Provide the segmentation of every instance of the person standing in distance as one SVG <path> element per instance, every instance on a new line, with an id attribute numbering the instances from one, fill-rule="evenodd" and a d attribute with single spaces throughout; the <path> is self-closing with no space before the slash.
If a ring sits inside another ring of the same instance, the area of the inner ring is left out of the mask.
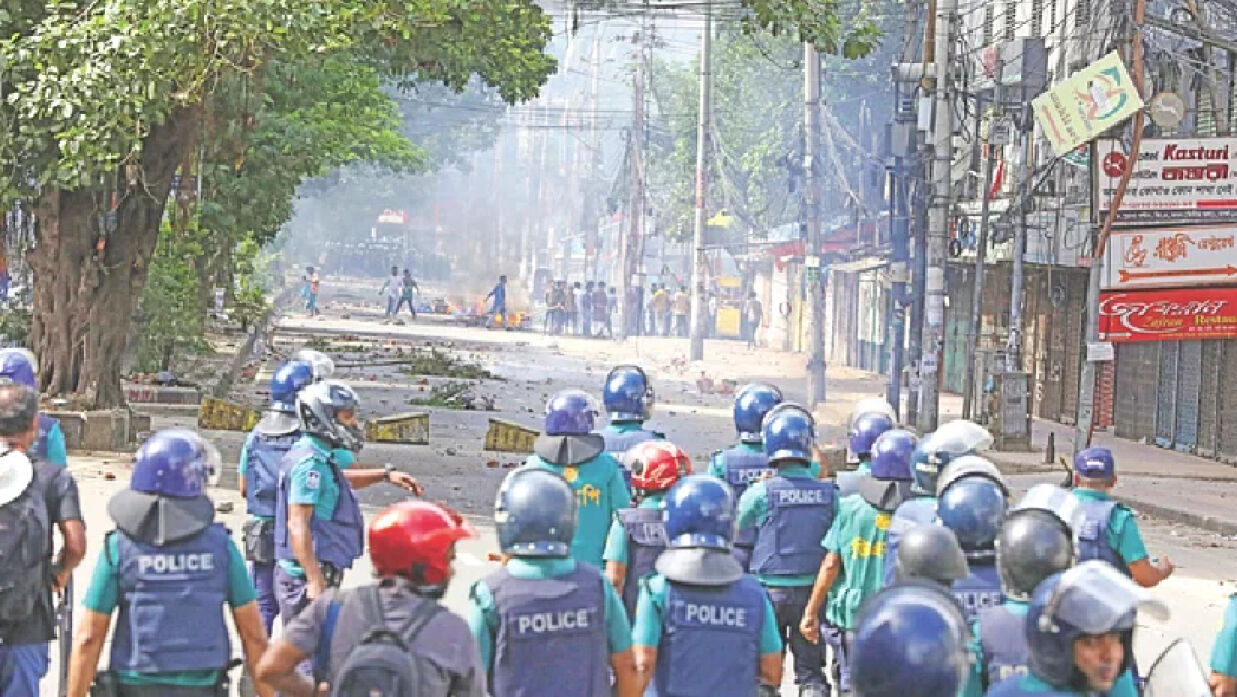
<path id="1" fill-rule="evenodd" d="M 392 266 L 390 270 L 390 275 L 379 290 L 380 295 L 385 292 L 386 296 L 386 308 L 384 316 L 384 320 L 390 320 L 397 314 L 400 297 L 400 288 L 401 282 L 398 267 Z"/>
<path id="2" fill-rule="evenodd" d="M 0 440 L 4 445 L 0 457 L 0 544 L 0 555 L 5 561 L 0 576 L 0 697 L 39 697 L 39 686 L 48 669 L 49 643 L 55 636 L 56 619 L 52 593 L 64 593 L 74 570 L 86 552 L 86 540 L 77 487 L 67 467 L 53 464 L 31 453 L 39 432 L 39 393 L 21 383 L 0 384 Z M 59 529 L 65 543 L 55 558 L 52 553 L 53 526 Z"/>
<path id="3" fill-rule="evenodd" d="M 692 463 L 686 453 L 672 443 L 648 441 L 632 448 L 626 455 L 626 466 L 631 473 L 637 501 L 636 507 L 620 510 L 611 526 L 605 549 L 606 576 L 621 594 L 629 617 L 634 617 L 639 588 L 639 581 L 654 570 L 655 561 L 666 545 L 662 511 L 665 493 L 678 481 L 692 472 Z"/>
<path id="4" fill-rule="evenodd" d="M 444 506 L 423 502 L 402 502 L 390 506 L 372 520 L 368 531 L 370 556 L 376 577 L 373 583 L 344 591 L 329 590 L 291 621 L 278 640 L 273 641 L 258 667 L 258 678 L 289 697 L 314 697 L 315 685 L 299 673 L 298 666 L 312 657 L 318 682 L 330 684 L 335 694 L 364 697 L 374 693 L 426 697 L 485 697 L 485 669 L 467 624 L 440 604 L 452 578 L 456 542 L 477 537 L 475 531 L 458 513 Z"/>
<path id="5" fill-rule="evenodd" d="M 283 459 L 301 436 L 299 421 L 296 416 L 295 404 L 298 392 L 313 382 L 313 369 L 306 363 L 291 360 L 275 372 L 270 384 L 271 400 L 270 408 L 249 435 L 242 449 L 238 469 L 240 492 L 245 498 L 249 518 L 242 530 L 246 558 L 250 562 L 252 579 L 257 591 L 259 608 L 267 635 L 271 633 L 279 608 L 274 582 L 275 554 L 275 517 L 280 468 Z"/>
<path id="6" fill-rule="evenodd" d="M 38 427 L 36 440 L 31 447 L 29 455 L 43 460 L 51 464 L 63 467 L 67 465 L 67 450 L 64 436 L 58 420 L 40 412 L 37 419 Z M 8 348 L 0 350 L 0 380 L 6 380 L 26 387 L 38 394 L 38 363 L 32 352 L 23 348 Z"/>
<path id="7" fill-rule="evenodd" d="M 728 483 L 736 500 L 740 502 L 748 487 L 755 482 L 772 476 L 777 472 L 770 464 L 763 446 L 762 423 L 765 415 L 783 401 L 782 393 L 776 387 L 765 384 L 749 384 L 739 391 L 733 406 L 733 418 L 739 441 L 728 449 L 714 452 L 710 461 L 708 473 Z M 756 540 L 757 528 L 753 526 L 735 531 L 733 552 L 746 573 L 749 569 L 751 554 Z"/>
<path id="8" fill-rule="evenodd" d="M 712 476 L 696 475 L 683 478 L 667 494 L 663 518 L 669 547 L 656 560 L 657 573 L 642 580 L 633 635 L 642 688 L 652 682 L 659 697 L 751 697 L 758 683 L 761 697 L 776 696 L 782 679 L 782 645 L 773 608 L 758 579 L 744 573 L 730 552 L 734 502 L 728 487 Z"/>
<path id="9" fill-rule="evenodd" d="M 486 299 L 491 300 L 490 314 L 494 318 L 501 316 L 504 322 L 505 326 L 510 326 L 510 318 L 508 317 L 507 302 L 507 275 L 500 275 L 498 282 L 487 295 Z"/>
<path id="10" fill-rule="evenodd" d="M 783 403 L 770 410 L 763 419 L 763 445 L 770 465 L 776 468 L 776 474 L 771 478 L 750 484 L 739 501 L 736 528 L 740 531 L 755 530 L 755 540 L 749 566 L 770 598 L 775 614 L 779 638 L 788 646 L 794 660 L 795 682 L 802 697 L 828 696 L 829 686 L 820 668 L 825 658 L 823 648 L 818 642 L 809 641 L 796 630 L 808 604 L 816 574 L 826 554 L 824 543 L 839 507 L 837 487 L 832 483 L 819 481 L 810 471 L 814 434 L 814 420 L 808 411 L 799 405 Z"/>
<path id="11" fill-rule="evenodd" d="M 229 607 L 242 645 L 247 669 L 254 675 L 267 641 L 254 590 L 240 552 L 226 527 L 214 521 L 214 505 L 206 492 L 209 480 L 219 474 L 219 455 L 212 445 L 190 430 L 173 429 L 155 433 L 138 451 L 129 488 L 114 495 L 107 509 L 117 528 L 107 535 L 83 603 L 86 612 L 75 639 L 69 674 L 68 697 L 86 697 L 94 681 L 94 693 L 127 697 L 215 697 L 226 688 L 233 650 L 223 607 Z M 95 673 L 114 613 L 118 616 L 107 672 Z M 271 697 L 273 690 L 259 682 L 255 687 L 260 697 Z"/>
<path id="12" fill-rule="evenodd" d="M 1080 451 L 1074 458 L 1074 484 L 1073 495 L 1081 502 L 1082 520 L 1075 531 L 1078 561 L 1097 559 L 1108 562 L 1146 589 L 1155 586 L 1173 574 L 1174 566 L 1167 555 L 1152 565 L 1135 518 L 1129 508 L 1111 498 L 1111 491 L 1116 486 L 1115 459 L 1111 451 L 1105 448 L 1095 447 Z"/>
<path id="13" fill-rule="evenodd" d="M 288 622 L 327 588 L 339 586 L 344 573 L 363 552 L 363 518 L 353 490 L 387 482 L 420 496 L 423 490 L 414 478 L 390 465 L 380 469 L 352 468 L 363 437 L 356 414 L 360 401 L 353 390 L 341 382 L 326 380 L 300 390 L 296 402 L 302 437 L 283 458 L 276 501 L 275 554 L 278 563 L 274 575 L 281 616 Z"/>
<path id="14" fill-rule="evenodd" d="M 618 594 L 597 568 L 571 558 L 576 521 L 577 495 L 560 475 L 544 469 L 524 467 L 506 476 L 496 496 L 495 515 L 501 552 L 509 558 L 503 567 L 472 586 L 467 622 L 480 651 L 481 661 L 491 677 L 490 692 L 493 697 L 531 697 L 535 695 L 560 695 L 576 697 L 610 697 L 612 671 L 618 697 L 637 697 L 641 691 L 631 648 L 631 628 Z"/>
<path id="15" fill-rule="evenodd" d="M 600 570 L 604 567 L 604 549 L 611 524 L 617 513 L 630 507 L 631 495 L 617 460 L 605 451 L 602 437 L 592 432 L 597 412 L 594 399 L 580 390 L 566 390 L 555 395 L 546 406 L 545 433 L 534 441 L 534 453 L 526 461 L 525 466 L 549 470 L 562 477 L 575 493 L 578 501 L 578 520 L 573 524 L 574 534 L 571 543 L 571 557 Z"/>

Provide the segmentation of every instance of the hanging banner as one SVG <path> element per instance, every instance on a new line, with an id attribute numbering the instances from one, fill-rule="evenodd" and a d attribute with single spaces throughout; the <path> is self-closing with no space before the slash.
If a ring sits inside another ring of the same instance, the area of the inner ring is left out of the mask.
<path id="1" fill-rule="evenodd" d="M 1138 111 L 1143 103 L 1118 53 L 1114 51 L 1090 66 L 1079 71 L 1033 100 L 1032 104 L 1038 124 L 1049 140 L 1056 155 L 1063 156 L 1081 144 L 1091 140 L 1108 129 L 1120 124 Z"/>
<path id="2" fill-rule="evenodd" d="M 1099 339 L 1115 342 L 1215 339 L 1237 338 L 1237 287 L 1222 287 L 1102 293 L 1099 308 Z"/>
<path id="3" fill-rule="evenodd" d="M 1237 221 L 1237 138 L 1187 138 L 1146 139 L 1141 142 L 1138 161 L 1114 223 L 1127 225 L 1155 225 Z M 1128 160 L 1127 146 L 1116 139 L 1103 139 L 1096 142 L 1096 189 L 1100 214 L 1111 209 L 1111 201 Z"/>
<path id="4" fill-rule="evenodd" d="M 1104 290 L 1116 290 L 1228 284 L 1237 283 L 1237 225 L 1156 229 L 1114 230 L 1106 248 L 1103 284 Z"/>

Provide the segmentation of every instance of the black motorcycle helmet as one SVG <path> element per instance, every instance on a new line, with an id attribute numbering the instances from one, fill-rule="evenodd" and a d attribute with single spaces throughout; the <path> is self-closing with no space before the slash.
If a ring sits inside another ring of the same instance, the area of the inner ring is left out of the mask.
<path id="1" fill-rule="evenodd" d="M 1043 509 L 1028 508 L 1011 512 L 1004 521 L 995 542 L 997 566 L 1005 595 L 1013 600 L 1029 601 L 1036 586 L 1051 575 L 1065 570 L 1073 565 L 1075 557 L 1073 541 L 1069 527 L 1057 516 Z"/>

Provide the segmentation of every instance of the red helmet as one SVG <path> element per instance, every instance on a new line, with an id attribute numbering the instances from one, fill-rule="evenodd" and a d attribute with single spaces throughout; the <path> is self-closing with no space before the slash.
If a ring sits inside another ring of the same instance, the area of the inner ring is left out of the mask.
<path id="1" fill-rule="evenodd" d="M 477 537 L 476 530 L 455 511 L 444 505 L 419 501 L 407 501 L 394 504 L 383 511 L 370 522 L 368 534 L 370 559 L 377 574 L 404 576 L 419 585 L 431 586 L 444 584 L 449 579 L 452 547 L 459 540 Z"/>
<path id="2" fill-rule="evenodd" d="M 634 446 L 625 453 L 624 460 L 632 475 L 632 483 L 635 488 L 646 491 L 657 491 L 668 490 L 682 477 L 692 472 L 691 460 L 686 453 L 673 443 L 662 441 L 645 441 Z"/>

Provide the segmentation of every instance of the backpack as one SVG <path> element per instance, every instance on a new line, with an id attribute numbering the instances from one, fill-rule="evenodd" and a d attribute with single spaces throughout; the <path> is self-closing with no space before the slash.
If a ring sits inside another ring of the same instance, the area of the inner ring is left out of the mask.
<path id="1" fill-rule="evenodd" d="M 330 648 L 335 625 L 343 603 L 351 611 L 360 610 L 366 628 L 361 639 L 348 653 L 342 664 L 331 680 L 331 697 L 416 697 L 420 682 L 417 657 L 410 648 L 422 629 L 443 609 L 438 603 L 428 601 L 420 603 L 405 624 L 397 630 L 387 627 L 377 586 L 368 586 L 330 603 L 314 663 L 320 677 L 330 677 Z"/>
<path id="2" fill-rule="evenodd" d="M 36 461 L 34 477 L 26 490 L 15 499 L 0 507 L 0 623 L 20 622 L 30 618 L 41 596 L 47 592 L 50 586 L 46 568 L 49 557 L 49 542 L 51 538 L 51 527 L 38 472 L 40 465 Z"/>

